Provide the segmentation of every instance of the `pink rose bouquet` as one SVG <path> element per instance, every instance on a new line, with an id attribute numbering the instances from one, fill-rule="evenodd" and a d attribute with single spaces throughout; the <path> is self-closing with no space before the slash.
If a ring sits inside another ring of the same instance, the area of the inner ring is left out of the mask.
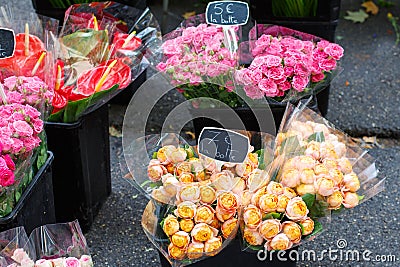
<path id="1" fill-rule="evenodd" d="M 179 28 L 163 37 L 163 42 L 161 49 L 162 59 L 157 65 L 157 69 L 166 74 L 172 84 L 182 93 L 185 98 L 190 99 L 202 97 L 210 97 L 221 101 L 232 107 L 241 106 L 241 101 L 236 94 L 230 94 L 234 89 L 234 85 L 232 79 L 232 71 L 238 64 L 236 52 L 231 53 L 224 41 L 224 34 L 222 28 L 202 22 L 204 18 L 198 16 L 188 20 Z M 238 28 L 233 30 L 238 33 Z M 195 20 L 196 23 L 190 23 Z M 197 23 L 200 19 L 201 23 Z"/>
<path id="2" fill-rule="evenodd" d="M 249 41 L 249 47 L 252 58 L 250 65 L 237 71 L 235 75 L 236 82 L 242 86 L 247 96 L 253 99 L 258 99 L 266 97 L 279 101 L 297 100 L 306 95 L 316 94 L 328 85 L 338 68 L 337 63 L 343 55 L 343 48 L 337 44 L 320 39 L 314 36 L 278 26 L 266 27 L 262 25 L 257 25 L 250 34 L 254 38 L 254 32 L 257 28 L 259 37 L 255 40 Z"/>
<path id="3" fill-rule="evenodd" d="M 35 109 L 35 108 L 28 105 L 14 104 L 9 104 L 7 105 L 0 106 L 0 140 L 3 144 L 2 151 L 5 154 L 9 154 L 14 157 L 19 157 L 27 154 L 37 147 L 38 147 L 41 141 L 38 135 L 43 131 L 43 122 L 40 118 L 40 112 Z"/>
<path id="4" fill-rule="evenodd" d="M 38 77 L 10 76 L 4 80 L 3 86 L 5 93 L 7 103 L 15 103 L 25 105 L 29 105 L 35 108 L 40 111 L 42 115 L 49 115 L 54 94 L 54 90 Z"/>

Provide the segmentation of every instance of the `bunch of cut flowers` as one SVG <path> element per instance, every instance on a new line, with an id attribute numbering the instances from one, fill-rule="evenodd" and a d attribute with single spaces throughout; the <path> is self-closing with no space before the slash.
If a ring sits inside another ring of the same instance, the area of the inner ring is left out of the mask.
<path id="1" fill-rule="evenodd" d="M 48 267 L 52 266 L 63 267 L 93 267 L 94 265 L 87 246 L 86 241 L 82 233 L 78 221 L 65 223 L 44 225 L 33 230 L 29 237 L 23 227 L 14 228 L 0 233 L 0 236 L 3 243 L 3 248 L 0 252 L 0 267 Z"/>
<path id="2" fill-rule="evenodd" d="M 279 26 L 261 24 L 254 27 L 250 32 L 250 40 L 248 44 L 248 50 L 246 55 L 252 55 L 249 65 L 238 70 L 235 74 L 235 79 L 238 84 L 242 86 L 247 96 L 253 99 L 258 99 L 267 97 L 269 100 L 277 102 L 296 101 L 308 95 L 315 95 L 328 86 L 331 80 L 336 76 L 340 69 L 337 62 L 342 58 L 344 50 L 340 45 L 322 39 L 315 36 Z"/>
<path id="3" fill-rule="evenodd" d="M 132 7 L 113 2 L 95 2 L 91 3 L 72 5 L 66 12 L 65 21 L 58 40 L 57 57 L 57 65 L 55 69 L 55 96 L 53 100 L 53 112 L 49 119 L 55 122 L 74 122 L 82 115 L 92 111 L 105 103 L 127 86 L 147 68 L 148 64 L 144 56 L 148 43 L 156 39 L 159 33 L 159 26 L 149 9 L 144 10 L 138 10 Z"/>

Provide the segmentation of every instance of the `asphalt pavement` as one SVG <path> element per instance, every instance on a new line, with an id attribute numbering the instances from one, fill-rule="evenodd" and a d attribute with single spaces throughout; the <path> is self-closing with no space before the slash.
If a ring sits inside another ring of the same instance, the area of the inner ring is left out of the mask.
<path id="1" fill-rule="evenodd" d="M 371 138 L 364 139 L 371 148 L 371 154 L 375 157 L 382 176 L 387 178 L 387 189 L 372 199 L 334 219 L 328 230 L 323 233 L 314 240 L 301 246 L 301 250 L 314 250 L 318 252 L 338 249 L 339 241 L 346 240 L 346 246 L 339 251 L 357 250 L 362 253 L 370 251 L 373 258 L 390 259 L 392 254 L 396 257 L 396 262 L 360 261 L 350 261 L 340 260 L 340 256 L 335 260 L 327 256 L 318 261 L 307 261 L 299 260 L 297 267 L 336 266 L 400 266 L 400 240 L 399 236 L 400 222 L 399 192 L 400 182 L 400 103 L 400 46 L 395 46 L 396 37 L 393 28 L 386 17 L 388 11 L 400 17 L 400 1 L 395 1 L 396 7 L 381 9 L 378 15 L 370 17 L 363 24 L 355 24 L 342 18 L 346 10 L 358 11 L 362 1 L 342 0 L 341 18 L 336 31 L 337 42 L 345 48 L 345 55 L 342 61 L 343 72 L 332 82 L 328 113 L 327 118 L 340 129 L 355 137 L 377 137 L 376 142 L 370 143 Z M 121 172 L 120 163 L 122 156 L 122 141 L 120 137 L 110 136 L 111 149 L 112 193 L 102 208 L 86 237 L 92 253 L 96 266 L 140 266 L 155 267 L 160 265 L 156 248 L 150 243 L 142 230 L 140 222 L 143 210 L 148 201 L 122 177 L 127 173 Z M 186 11 L 190 11 L 190 1 L 186 1 L 183 7 L 174 5 L 177 1 L 171 1 L 170 11 L 175 14 L 167 17 L 165 31 L 173 29 L 180 21 L 179 15 Z M 114 127 L 117 131 L 121 129 L 125 105 L 110 105 L 110 126 Z M 171 104 L 167 104 L 153 116 L 150 127 L 156 133 L 161 124 L 162 113 L 168 113 Z M 29 0 L 15 1 L 20 6 L 22 11 L 27 12 L 33 9 Z M 162 21 L 160 0 L 150 7 Z M 179 96 L 174 93 L 167 97 L 174 106 L 180 101 Z M 0 4 L 5 4 L 7 0 L 0 0 Z"/>

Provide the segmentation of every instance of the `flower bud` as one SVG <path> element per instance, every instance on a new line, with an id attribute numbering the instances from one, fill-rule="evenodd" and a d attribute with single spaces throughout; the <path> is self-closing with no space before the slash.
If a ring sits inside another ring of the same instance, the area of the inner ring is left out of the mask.
<path id="1" fill-rule="evenodd" d="M 259 228 L 259 232 L 264 239 L 269 240 L 276 236 L 281 230 L 281 224 L 279 220 L 275 219 L 267 219 L 261 223 Z"/>
<path id="2" fill-rule="evenodd" d="M 344 188 L 350 191 L 351 192 L 355 193 L 360 187 L 360 182 L 358 176 L 353 172 L 350 173 L 345 175 L 344 176 L 343 180 L 344 186 Z"/>
<path id="3" fill-rule="evenodd" d="M 282 224 L 282 232 L 288 237 L 291 242 L 296 243 L 300 242 L 302 234 L 302 230 L 300 226 L 296 223 L 292 221 L 287 221 Z"/>
<path id="4" fill-rule="evenodd" d="M 236 228 L 236 227 L 238 224 L 238 219 L 234 218 L 231 218 L 223 223 L 221 227 L 221 231 L 224 238 L 227 239 Z"/>
<path id="5" fill-rule="evenodd" d="M 277 195 L 271 194 L 266 194 L 262 196 L 259 201 L 259 206 L 261 210 L 261 211 L 266 213 L 276 211 L 278 204 L 278 199 Z"/>
<path id="6" fill-rule="evenodd" d="M 307 217 L 307 215 L 309 211 L 307 208 L 306 204 L 302 199 L 301 197 L 295 197 L 290 200 L 286 208 L 286 215 L 290 220 L 297 221 L 301 220 Z"/>
<path id="7" fill-rule="evenodd" d="M 331 169 L 329 173 L 330 177 L 334 180 L 336 186 L 338 186 L 342 184 L 344 177 L 342 172 L 338 169 Z"/>
<path id="8" fill-rule="evenodd" d="M 249 206 L 244 209 L 243 217 L 244 219 L 245 224 L 248 228 L 255 229 L 258 227 L 262 220 L 262 214 L 260 210 L 255 206 L 251 204 Z"/>
<path id="9" fill-rule="evenodd" d="M 359 203 L 359 199 L 357 194 L 352 192 L 346 192 L 345 191 L 344 196 L 343 204 L 345 208 L 352 208 L 358 205 Z"/>
<path id="10" fill-rule="evenodd" d="M 169 161 L 167 157 L 167 154 L 171 151 L 177 149 L 172 145 L 168 145 L 159 149 L 157 153 L 157 159 L 163 164 L 169 163 Z"/>
<path id="11" fill-rule="evenodd" d="M 205 205 L 197 208 L 195 218 L 194 216 L 194 221 L 197 223 L 204 223 L 208 224 L 212 223 L 214 216 L 215 212 L 213 208 L 210 206 Z"/>
<path id="12" fill-rule="evenodd" d="M 220 211 L 232 212 L 236 211 L 238 207 L 238 201 L 236 195 L 230 192 L 224 192 L 217 196 L 217 206 L 222 210 Z"/>
<path id="13" fill-rule="evenodd" d="M 190 241 L 190 237 L 188 233 L 183 231 L 180 231 L 172 235 L 171 240 L 172 243 L 177 247 L 181 248 L 185 248 L 189 245 Z"/>
<path id="14" fill-rule="evenodd" d="M 307 235 L 308 235 L 312 233 L 314 229 L 314 222 L 311 218 L 307 217 L 306 219 L 300 221 L 300 225 L 301 224 L 303 228 L 303 232 L 302 234 L 306 236 Z"/>
<path id="15" fill-rule="evenodd" d="M 164 220 L 163 229 L 164 233 L 168 236 L 172 236 L 174 234 L 179 231 L 179 225 L 180 225 L 176 217 L 172 215 L 168 215 Z"/>
<path id="16" fill-rule="evenodd" d="M 191 173 L 192 169 L 192 164 L 189 162 L 187 160 L 176 165 L 175 174 L 178 178 L 182 173 Z"/>
<path id="17" fill-rule="evenodd" d="M 182 162 L 186 160 L 187 154 L 185 150 L 186 149 L 180 148 L 176 148 L 176 149 L 168 151 L 167 149 L 166 155 L 168 160 L 173 163 L 178 163 Z"/>

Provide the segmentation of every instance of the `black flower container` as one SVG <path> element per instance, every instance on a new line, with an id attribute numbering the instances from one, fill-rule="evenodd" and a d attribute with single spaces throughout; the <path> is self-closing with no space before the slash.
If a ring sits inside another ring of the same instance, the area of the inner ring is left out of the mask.
<path id="1" fill-rule="evenodd" d="M 52 178 L 52 171 L 53 153 L 49 151 L 47 160 L 43 166 L 36 172 L 32 180 L 22 194 L 19 200 L 11 213 L 4 217 L 0 217 L 0 231 L 3 231 L 20 226 L 24 226 L 27 233 L 30 234 L 35 228 L 45 224 L 49 224 L 57 222 L 56 221 L 53 195 Z"/>
<path id="2" fill-rule="evenodd" d="M 262 253 L 262 261 L 257 257 L 257 253 L 253 252 L 242 251 L 240 244 L 240 241 L 236 238 L 226 247 L 219 253 L 215 256 L 207 258 L 193 264 L 187 265 L 193 267 L 217 267 L 221 266 L 238 267 L 246 266 L 257 267 L 296 267 L 296 261 L 293 261 L 289 256 L 289 251 L 286 251 L 285 256 L 278 257 L 278 252 L 271 255 Z M 170 267 L 170 264 L 163 255 L 159 253 L 161 265 L 163 267 Z M 291 249 L 297 249 L 296 247 Z"/>
<path id="3" fill-rule="evenodd" d="M 47 135 L 49 149 L 53 151 L 55 158 L 53 166 L 53 176 L 54 198 L 57 222 L 61 223 L 71 221 L 78 219 L 83 231 L 87 232 L 92 224 L 95 217 L 111 192 L 110 150 L 108 129 L 109 123 L 108 114 L 108 105 L 102 105 L 101 107 L 83 116 L 76 123 L 57 123 L 47 122 L 45 127 Z"/>

